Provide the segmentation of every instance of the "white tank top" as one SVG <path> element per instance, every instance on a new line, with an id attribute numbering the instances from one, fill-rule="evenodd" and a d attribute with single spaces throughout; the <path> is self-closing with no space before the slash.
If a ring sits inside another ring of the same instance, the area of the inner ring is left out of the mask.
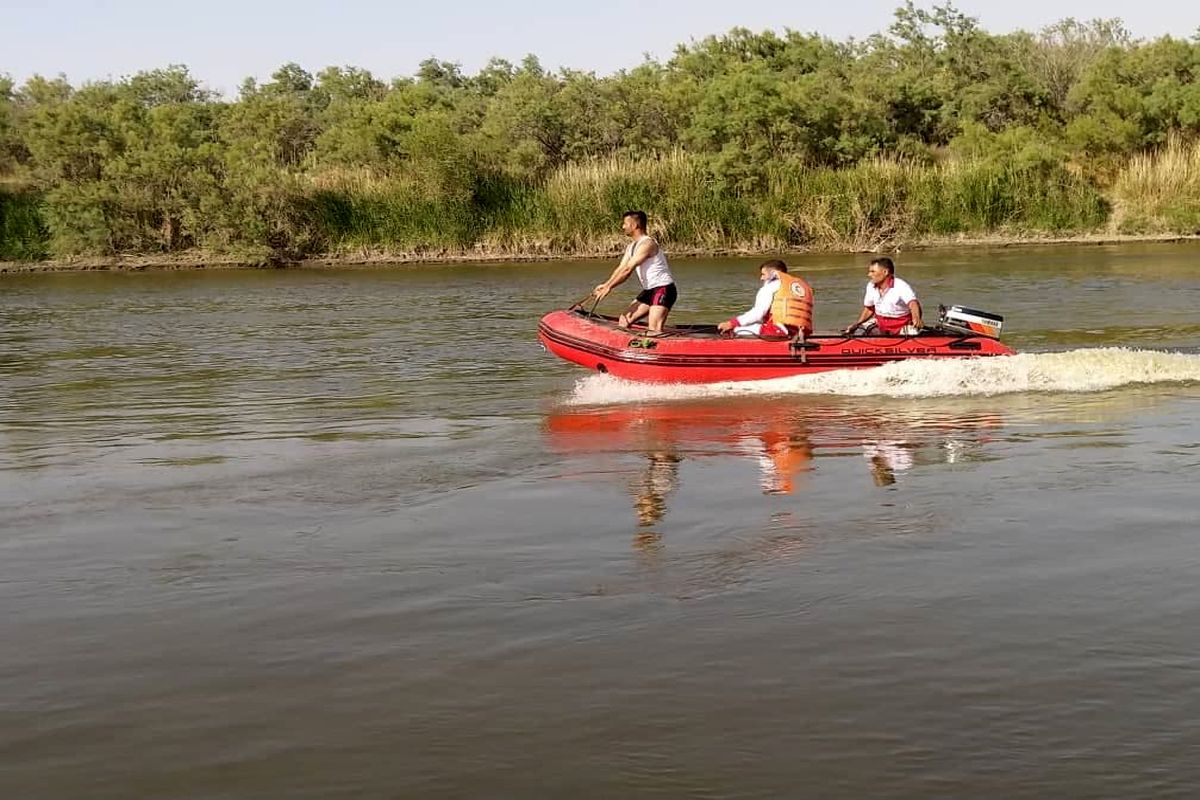
<path id="1" fill-rule="evenodd" d="M 644 261 L 636 268 L 637 276 L 643 289 L 652 289 L 674 283 L 667 259 L 661 248 L 658 247 L 655 254 Z M 653 238 L 646 236 L 632 242 L 627 248 L 626 257 L 631 258 L 636 247 L 646 239 L 658 244 Z"/>

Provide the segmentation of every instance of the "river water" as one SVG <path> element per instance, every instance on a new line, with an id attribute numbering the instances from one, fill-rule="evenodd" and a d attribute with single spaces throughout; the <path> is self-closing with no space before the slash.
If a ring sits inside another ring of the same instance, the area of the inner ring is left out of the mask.
<path id="1" fill-rule="evenodd" d="M 1002 313 L 1017 357 L 704 387 L 642 387 L 583 372 L 544 353 L 534 337 L 539 314 L 574 300 L 607 275 L 610 263 L 14 276 L 0 280 L 0 790 L 3 798 L 558 797 L 1191 797 L 1200 783 L 1200 306 L 1194 245 L 905 252 L 896 259 L 931 311 L 940 300 Z M 755 260 L 678 260 L 679 320 L 717 320 L 748 307 L 756 287 Z M 853 321 L 865 279 L 864 256 L 812 256 L 791 260 L 816 288 L 818 329 Z"/>

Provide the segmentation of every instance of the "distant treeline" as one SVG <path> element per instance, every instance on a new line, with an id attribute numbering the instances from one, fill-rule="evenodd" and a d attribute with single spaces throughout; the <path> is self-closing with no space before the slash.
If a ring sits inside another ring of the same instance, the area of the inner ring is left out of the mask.
<path id="1" fill-rule="evenodd" d="M 675 246 L 706 248 L 864 247 L 935 236 L 1083 232 L 1196 232 L 1200 217 L 1200 38 L 1135 41 L 1118 21 L 1063 21 L 1037 33 L 990 34 L 950 5 L 926 8 L 900 7 L 888 32 L 841 43 L 814 34 L 734 31 L 677 48 L 672 58 L 602 77 L 584 71 L 547 72 L 532 55 L 518 65 L 495 59 L 473 76 L 451 63 L 428 59 L 415 77 L 385 82 L 358 68 L 328 68 L 314 75 L 291 63 L 262 85 L 247 79 L 235 100 L 214 96 L 181 65 L 73 88 L 63 79 L 32 78 L 21 87 L 0 76 L 0 259 L 175 253 L 191 249 L 268 258 L 356 252 L 587 252 L 612 246 L 620 210 L 645 207 L 660 235 Z"/>

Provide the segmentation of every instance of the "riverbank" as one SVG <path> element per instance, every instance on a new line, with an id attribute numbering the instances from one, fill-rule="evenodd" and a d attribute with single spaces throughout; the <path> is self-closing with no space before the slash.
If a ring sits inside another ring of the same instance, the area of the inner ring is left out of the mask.
<path id="1" fill-rule="evenodd" d="M 516 251 L 478 248 L 469 250 L 437 249 L 414 251 L 362 250 L 306 259 L 258 259 L 196 252 L 137 256 L 93 257 L 28 262 L 0 260 L 0 274 L 64 273 L 105 271 L 116 272 L 233 269 L 281 269 L 303 267 L 325 267 L 329 268 L 416 264 L 473 264 L 488 263 L 603 260 L 620 257 L 618 242 L 612 248 L 570 251 L 549 249 Z M 1163 244 L 1200 241 L 1200 234 L 1119 234 L 1098 232 L 1064 236 L 1014 236 L 1008 235 L 931 237 L 911 241 L 887 243 L 878 247 L 851 249 L 827 247 L 798 247 L 777 249 L 739 248 L 668 247 L 669 255 L 675 258 L 751 257 L 829 252 L 854 252 L 868 254 L 883 254 L 952 248 L 1007 248 L 1062 245 L 1089 246 L 1144 243 Z"/>

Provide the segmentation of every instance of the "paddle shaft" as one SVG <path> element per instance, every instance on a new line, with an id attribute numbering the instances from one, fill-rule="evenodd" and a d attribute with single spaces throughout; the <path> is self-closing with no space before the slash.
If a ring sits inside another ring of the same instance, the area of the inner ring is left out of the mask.
<path id="1" fill-rule="evenodd" d="M 590 298 L 595 297 L 594 291 L 582 297 L 577 301 L 568 306 L 568 310 L 578 308 L 582 308 L 584 303 Z M 593 314 L 600 300 L 597 296 L 596 299 L 591 308 L 585 312 L 589 317 Z"/>

